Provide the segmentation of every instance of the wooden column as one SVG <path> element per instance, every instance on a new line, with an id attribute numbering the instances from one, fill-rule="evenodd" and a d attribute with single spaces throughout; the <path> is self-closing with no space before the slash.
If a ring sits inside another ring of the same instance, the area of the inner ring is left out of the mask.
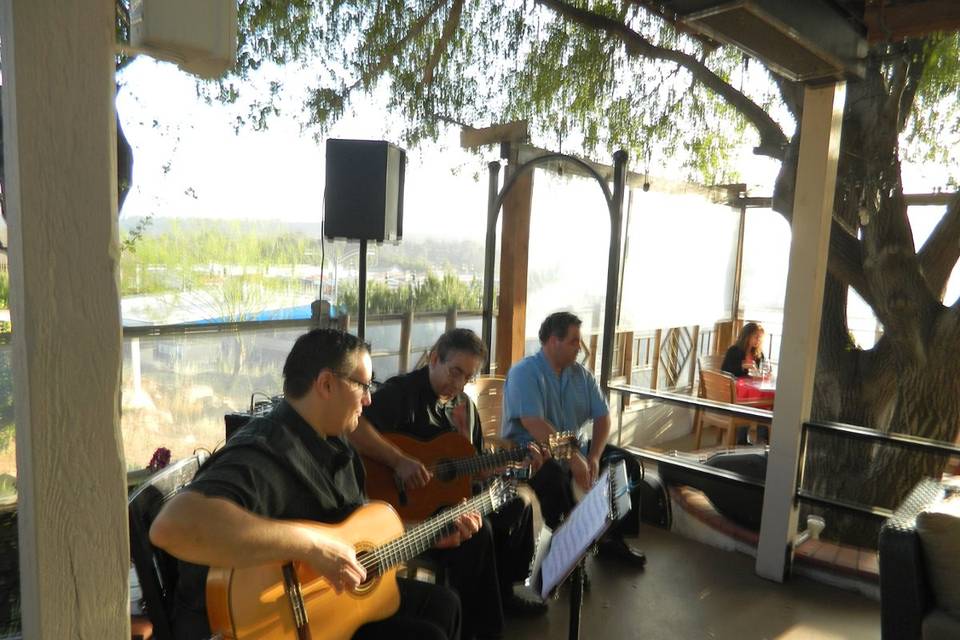
<path id="1" fill-rule="evenodd" d="M 412 331 L 414 320 L 414 313 L 412 309 L 406 312 L 401 320 L 400 335 L 400 346 L 398 362 L 398 374 L 405 374 L 409 369 L 409 362 L 411 349 Z"/>
<path id="2" fill-rule="evenodd" d="M 500 286 L 496 324 L 497 333 L 496 350 L 497 371 L 504 376 L 512 364 L 524 356 L 529 241 L 533 183 L 533 172 L 529 171 L 519 178 L 504 200 L 501 231 Z M 517 164 L 514 152 L 508 166 L 507 181 Z"/>
<path id="3" fill-rule="evenodd" d="M 792 231 L 775 410 L 771 430 L 771 446 L 768 460 L 756 570 L 759 575 L 781 583 L 790 573 L 797 524 L 797 505 L 795 498 L 802 423 L 810 417 L 832 214 L 845 91 L 845 84 L 805 88 L 799 155 L 792 222 Z"/>
<path id="4" fill-rule="evenodd" d="M 114 55 L 115 3 L 110 0 L 32 0 L 3 2 L 0 15 L 3 73 L 2 107 L 12 313 L 22 622 L 24 638 L 130 638 L 125 467 L 118 416 L 122 338 L 119 303 Z"/>

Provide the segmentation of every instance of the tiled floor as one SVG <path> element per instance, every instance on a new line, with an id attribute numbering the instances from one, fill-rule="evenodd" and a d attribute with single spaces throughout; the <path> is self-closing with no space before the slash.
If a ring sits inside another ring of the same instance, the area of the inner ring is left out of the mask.
<path id="1" fill-rule="evenodd" d="M 794 640 L 811 638 L 856 640 L 880 638 L 879 604 L 861 596 L 802 578 L 794 578 L 782 585 L 755 576 L 753 559 L 743 554 L 721 551 L 656 528 L 644 527 L 638 546 L 647 552 L 648 566 L 642 573 L 604 557 L 590 558 L 587 564 L 593 587 L 584 599 L 580 638 L 669 639 L 728 639 L 732 640 L 773 639 Z M 562 588 L 559 600 L 552 600 L 546 618 L 510 619 L 507 638 L 568 639 L 569 610 L 567 589 Z"/>

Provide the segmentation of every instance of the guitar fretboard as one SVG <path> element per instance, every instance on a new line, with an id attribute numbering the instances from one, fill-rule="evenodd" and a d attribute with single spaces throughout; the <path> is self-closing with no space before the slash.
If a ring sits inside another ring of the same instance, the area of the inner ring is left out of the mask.
<path id="1" fill-rule="evenodd" d="M 378 575 L 401 563 L 411 559 L 429 549 L 442 537 L 453 530 L 453 522 L 465 513 L 478 512 L 482 515 L 486 515 L 500 507 L 513 492 L 513 488 L 499 480 L 495 480 L 490 486 L 477 496 L 442 512 L 423 522 L 399 537 L 367 553 L 359 554 L 358 559 L 369 575 Z"/>
<path id="2" fill-rule="evenodd" d="M 442 478 L 449 478 L 460 477 L 464 475 L 474 475 L 484 471 L 500 467 L 510 462 L 519 462 L 527 456 L 527 450 L 518 448 L 491 454 L 480 455 L 473 457 L 440 461 L 429 468 L 432 473 Z"/>

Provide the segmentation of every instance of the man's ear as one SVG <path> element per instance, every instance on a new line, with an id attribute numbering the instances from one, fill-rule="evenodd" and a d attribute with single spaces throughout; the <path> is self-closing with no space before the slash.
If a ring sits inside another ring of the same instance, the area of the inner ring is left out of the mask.
<path id="1" fill-rule="evenodd" d="M 320 397 L 325 399 L 332 393 L 335 375 L 328 370 L 323 370 L 314 381 L 314 386 Z"/>
<path id="2" fill-rule="evenodd" d="M 432 367 L 436 367 L 439 362 L 439 357 L 438 353 L 436 349 L 435 349 L 430 352 L 429 365 Z"/>

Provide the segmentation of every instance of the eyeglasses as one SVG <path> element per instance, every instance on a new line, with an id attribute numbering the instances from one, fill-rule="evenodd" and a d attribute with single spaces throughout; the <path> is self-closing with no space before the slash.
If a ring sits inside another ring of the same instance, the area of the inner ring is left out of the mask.
<path id="1" fill-rule="evenodd" d="M 361 390 L 362 394 L 368 394 L 372 395 L 376 390 L 380 383 L 372 379 L 369 383 L 365 383 L 350 376 L 339 374 L 334 374 L 342 379 L 358 386 Z"/>
<path id="2" fill-rule="evenodd" d="M 475 382 L 477 378 L 477 374 L 468 374 L 459 367 L 457 366 L 445 365 L 449 376 L 455 380 L 463 380 L 465 384 L 469 384 Z"/>

